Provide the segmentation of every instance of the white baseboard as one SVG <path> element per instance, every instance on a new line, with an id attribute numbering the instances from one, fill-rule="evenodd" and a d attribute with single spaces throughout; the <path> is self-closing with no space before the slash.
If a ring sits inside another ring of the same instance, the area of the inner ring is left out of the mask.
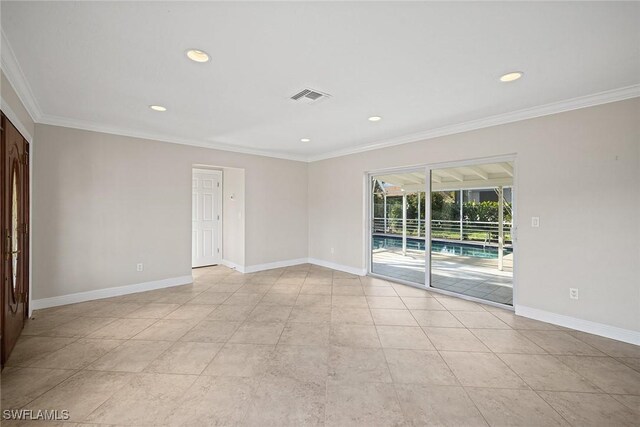
<path id="1" fill-rule="evenodd" d="M 252 273 L 260 271 L 286 267 L 308 263 L 308 258 L 301 258 L 297 259 L 294 259 L 261 264 L 244 267 L 244 273 Z"/>
<path id="2" fill-rule="evenodd" d="M 226 260 L 222 259 L 221 264 L 229 268 L 234 269 L 239 272 L 241 273 L 245 273 L 245 267 L 239 264 Z"/>
<path id="3" fill-rule="evenodd" d="M 640 332 L 617 327 L 563 315 L 520 305 L 516 305 L 515 310 L 516 315 L 518 315 L 529 318 L 596 335 L 636 345 L 640 345 Z"/>
<path id="4" fill-rule="evenodd" d="M 365 276 L 368 271 L 365 269 L 360 269 L 331 262 L 323 260 L 313 258 L 309 258 L 308 262 L 312 264 L 352 274 L 360 276 Z"/>
<path id="5" fill-rule="evenodd" d="M 102 289 L 34 300 L 30 301 L 30 309 L 34 310 L 94 300 L 107 298 L 158 289 L 187 284 L 194 282 L 192 276 L 177 277 L 142 283 L 118 287 Z M 248 266 L 243 266 L 224 259 L 220 263 L 241 273 L 251 273 L 266 270 L 293 266 L 308 263 L 361 276 L 366 275 L 366 270 L 359 269 L 322 260 L 310 258 L 301 258 Z"/>
<path id="6" fill-rule="evenodd" d="M 278 268 L 288 267 L 307 263 L 316 265 L 361 276 L 366 275 L 366 270 L 351 267 L 330 262 L 313 258 L 301 258 L 297 259 L 293 259 L 256 265 L 244 267 L 244 271 L 241 270 L 242 266 L 236 266 L 234 263 L 224 264 L 244 273 L 251 273 Z"/>
<path id="7" fill-rule="evenodd" d="M 117 287 L 100 289 L 91 291 L 82 292 L 47 298 L 32 300 L 30 306 L 33 309 L 40 309 L 100 299 L 153 290 L 188 284 L 193 282 L 192 275 L 183 276 Z"/>

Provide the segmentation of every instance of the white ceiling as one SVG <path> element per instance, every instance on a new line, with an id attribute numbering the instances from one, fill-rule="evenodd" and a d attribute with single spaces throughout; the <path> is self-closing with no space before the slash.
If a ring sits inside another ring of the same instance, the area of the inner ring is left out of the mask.
<path id="1" fill-rule="evenodd" d="M 236 2 L 1 2 L 1 25 L 26 84 L 37 104 L 39 121 L 137 135 L 268 153 L 275 156 L 309 158 L 356 150 L 409 135 L 570 99 L 640 84 L 640 4 L 604 2 L 536 3 L 315 2 L 256 3 Z M 299 105 L 287 98 L 307 86 L 328 93 L 333 97 L 313 105 Z M 184 53 L 187 48 L 202 48 L 212 56 L 210 63 L 198 64 L 186 60 Z M 499 75 L 514 70 L 524 70 L 525 77 L 508 85 L 498 81 Z M 162 104 L 169 109 L 164 114 L 150 111 L 148 104 Z M 3 47 L 3 66 L 9 62 L 10 49 Z M 366 118 L 379 114 L 384 120 L 372 124 Z M 311 138 L 311 143 L 301 143 L 300 138 Z"/>

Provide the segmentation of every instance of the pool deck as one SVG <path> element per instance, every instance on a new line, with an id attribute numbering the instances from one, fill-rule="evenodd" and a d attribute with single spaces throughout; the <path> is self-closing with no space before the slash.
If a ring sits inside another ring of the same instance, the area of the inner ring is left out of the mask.
<path id="1" fill-rule="evenodd" d="M 513 254 L 505 255 L 503 260 L 504 266 L 503 272 L 497 269 L 497 259 L 485 259 L 438 253 L 432 253 L 432 286 L 441 289 L 504 304 L 513 305 Z M 401 249 L 389 248 L 374 250 L 372 256 L 372 271 L 377 274 L 423 284 L 425 283 L 425 251 L 409 250 L 403 255 Z"/>

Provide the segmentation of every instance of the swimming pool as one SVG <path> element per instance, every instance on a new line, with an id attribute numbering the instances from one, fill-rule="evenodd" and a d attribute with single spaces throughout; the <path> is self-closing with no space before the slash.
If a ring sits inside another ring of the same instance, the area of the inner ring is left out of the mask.
<path id="1" fill-rule="evenodd" d="M 489 259 L 498 259 L 498 248 L 494 247 L 462 243 L 456 243 L 437 241 L 432 241 L 432 253 L 441 253 L 445 254 L 471 257 Z M 393 236 L 373 236 L 373 249 L 388 248 L 402 248 L 402 238 Z M 418 250 L 425 251 L 425 244 L 423 239 L 407 238 L 407 249 Z M 503 254 L 506 255 L 512 252 L 512 248 L 503 248 Z"/>

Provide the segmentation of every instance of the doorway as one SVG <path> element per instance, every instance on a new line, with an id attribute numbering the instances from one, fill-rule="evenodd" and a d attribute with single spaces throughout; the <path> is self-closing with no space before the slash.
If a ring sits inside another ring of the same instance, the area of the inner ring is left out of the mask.
<path id="1" fill-rule="evenodd" d="M 514 306 L 514 283 L 515 232 L 514 223 L 515 196 L 514 157 L 501 157 L 488 160 L 465 161 L 391 170 L 367 175 L 369 203 L 368 232 L 368 272 L 372 275 L 419 287 L 503 306 Z"/>
<path id="2" fill-rule="evenodd" d="M 222 170 L 193 169 L 192 174 L 192 268 L 200 267 L 220 264 L 222 258 L 222 252 L 221 248 L 222 232 Z"/>
<path id="3" fill-rule="evenodd" d="M 2 332 L 0 358 L 1 365 L 4 366 L 21 333 L 28 315 L 29 251 L 29 144 L 16 127 L 1 113 L 0 173 L 2 178 L 0 220 L 2 227 L 2 256 L 1 267 L 2 287 L 1 296 L 2 324 L 0 328 Z"/>

